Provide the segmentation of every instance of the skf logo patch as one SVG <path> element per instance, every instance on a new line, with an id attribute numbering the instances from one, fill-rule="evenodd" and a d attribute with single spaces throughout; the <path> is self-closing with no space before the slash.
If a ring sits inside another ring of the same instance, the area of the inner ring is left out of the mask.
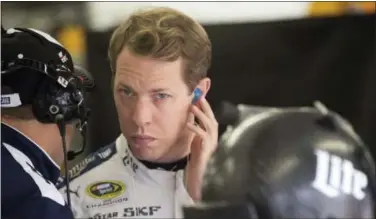
<path id="1" fill-rule="evenodd" d="M 120 181 L 114 181 L 110 180 L 108 181 L 102 181 L 93 183 L 86 187 L 86 192 L 90 197 L 98 199 L 110 199 L 118 197 L 120 195 L 125 192 L 126 188 L 125 184 Z"/>
<path id="2" fill-rule="evenodd" d="M 1 97 L 1 104 L 4 105 L 2 104 L 7 105 L 11 103 L 10 97 Z"/>
<path id="3" fill-rule="evenodd" d="M 143 206 L 141 207 L 129 207 L 124 209 L 123 217 L 127 218 L 130 217 L 135 217 L 144 216 L 142 217 L 150 216 L 154 216 L 161 208 L 161 206 Z"/>

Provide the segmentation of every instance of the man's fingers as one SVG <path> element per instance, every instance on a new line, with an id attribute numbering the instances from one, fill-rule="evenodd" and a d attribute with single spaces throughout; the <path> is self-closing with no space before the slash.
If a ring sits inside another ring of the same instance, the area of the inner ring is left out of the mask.
<path id="1" fill-rule="evenodd" d="M 190 123 L 187 123 L 187 125 L 188 129 L 189 129 L 193 132 L 199 136 L 204 140 L 205 139 L 207 134 L 206 133 L 203 129 L 198 126 L 195 125 Z"/>
<path id="2" fill-rule="evenodd" d="M 191 112 L 189 112 L 187 120 L 188 123 L 193 124 L 194 124 L 194 117 L 195 117 L 193 113 Z"/>
<path id="3" fill-rule="evenodd" d="M 208 131 L 210 130 L 211 121 L 210 120 L 208 116 L 204 114 L 205 113 L 201 111 L 197 106 L 193 105 L 192 107 L 192 111 L 197 118 L 198 118 L 199 122 L 202 127 L 203 128 Z"/>
<path id="4" fill-rule="evenodd" d="M 199 101 L 200 101 L 200 104 L 202 108 L 202 111 L 211 118 L 215 120 L 215 116 L 210 105 L 206 99 L 207 98 L 201 97 Z"/>

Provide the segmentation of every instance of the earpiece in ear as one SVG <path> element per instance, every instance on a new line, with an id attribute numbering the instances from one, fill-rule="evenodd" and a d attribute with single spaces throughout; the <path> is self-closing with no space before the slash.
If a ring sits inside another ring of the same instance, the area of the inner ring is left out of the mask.
<path id="1" fill-rule="evenodd" d="M 195 88 L 193 92 L 194 96 L 192 102 L 192 104 L 194 104 L 199 100 L 202 95 L 202 93 L 201 89 L 197 88 Z"/>

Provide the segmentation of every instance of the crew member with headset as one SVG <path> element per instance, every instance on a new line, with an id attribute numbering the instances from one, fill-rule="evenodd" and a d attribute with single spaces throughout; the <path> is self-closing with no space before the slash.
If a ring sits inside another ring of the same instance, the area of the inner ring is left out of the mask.
<path id="1" fill-rule="evenodd" d="M 49 35 L 41 31 L 27 28 L 13 28 L 6 30 L 2 26 L 1 49 L 1 93 L 1 115 L 2 119 L 1 128 L 1 217 L 11 219 L 29 219 L 43 218 L 47 219 L 56 218 L 66 219 L 73 218 L 72 211 L 64 199 L 55 186 L 60 173 L 59 165 L 66 161 L 67 151 L 70 147 L 70 141 L 76 125 L 83 132 L 87 121 L 89 109 L 85 105 L 85 87 L 91 86 L 86 80 L 89 76 L 85 70 L 74 65 L 70 54 L 62 45 Z M 75 155 L 80 152 L 69 152 Z"/>
<path id="2" fill-rule="evenodd" d="M 218 150 L 208 168 L 214 170 L 207 173 L 205 178 L 206 184 L 203 193 L 203 201 L 207 204 L 185 208 L 185 219 L 226 219 L 230 218 L 245 219 L 320 218 L 375 218 L 375 163 L 368 149 L 347 121 L 318 102 L 315 108 L 293 108 L 270 111 L 251 116 L 238 123 L 221 139 Z"/>

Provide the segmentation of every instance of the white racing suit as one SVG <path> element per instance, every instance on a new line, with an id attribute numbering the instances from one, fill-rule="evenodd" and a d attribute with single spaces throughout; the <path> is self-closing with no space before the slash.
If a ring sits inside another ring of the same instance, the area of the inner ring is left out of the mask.
<path id="1" fill-rule="evenodd" d="M 193 201 L 187 192 L 184 183 L 184 170 L 174 171 L 176 172 L 157 169 L 149 169 L 132 155 L 124 136 L 120 135 L 115 142 L 90 155 L 71 169 L 69 173 L 71 178 L 70 187 L 70 194 L 73 212 L 76 218 L 93 218 L 97 219 L 120 218 L 183 218 L 182 206 L 193 204 Z M 64 184 L 64 180 L 61 176 L 57 185 L 61 193 L 66 197 L 66 189 Z"/>

